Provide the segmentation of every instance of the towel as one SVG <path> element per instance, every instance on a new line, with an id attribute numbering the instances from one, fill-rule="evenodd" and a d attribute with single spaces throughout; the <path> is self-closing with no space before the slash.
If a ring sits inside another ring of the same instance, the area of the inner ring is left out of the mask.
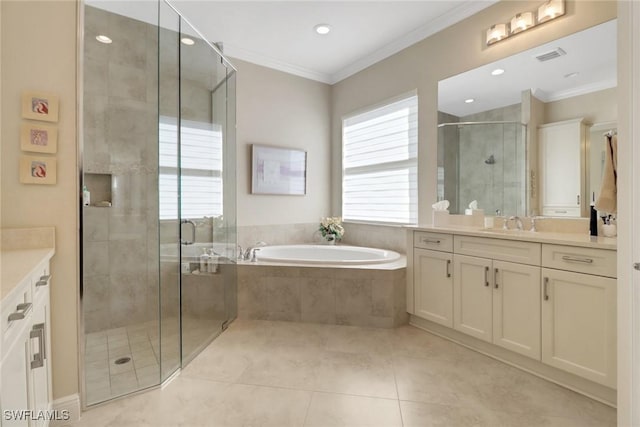
<path id="1" fill-rule="evenodd" d="M 596 209 L 599 211 L 606 212 L 612 214 L 617 212 L 617 135 L 607 136 L 605 163 L 603 176 L 600 193 L 595 205 Z"/>

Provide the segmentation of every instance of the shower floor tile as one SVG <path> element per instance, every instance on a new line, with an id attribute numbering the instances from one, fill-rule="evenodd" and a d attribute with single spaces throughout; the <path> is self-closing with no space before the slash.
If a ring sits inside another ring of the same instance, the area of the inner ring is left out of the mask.
<path id="1" fill-rule="evenodd" d="M 86 334 L 85 341 L 85 376 L 86 398 L 88 405 L 104 401 L 137 390 L 159 384 L 160 374 L 159 359 L 154 350 L 153 336 L 157 341 L 157 324 L 150 322 L 128 326 L 124 328 L 115 328 L 110 330 Z M 115 362 L 123 357 L 131 360 L 121 364 Z"/>

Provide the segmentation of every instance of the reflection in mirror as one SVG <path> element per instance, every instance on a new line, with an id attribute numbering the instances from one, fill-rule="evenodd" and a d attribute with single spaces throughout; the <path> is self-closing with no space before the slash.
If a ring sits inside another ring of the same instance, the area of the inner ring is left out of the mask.
<path id="1" fill-rule="evenodd" d="M 450 213 L 463 213 L 469 202 L 477 198 L 480 208 L 490 215 L 500 209 L 502 215 L 539 215 L 545 212 L 566 211 L 565 216 L 585 216 L 593 192 L 598 196 L 599 174 L 593 169 L 597 163 L 588 148 L 602 144 L 604 132 L 615 128 L 617 117 L 616 86 L 616 21 L 613 20 L 438 82 L 438 97 L 438 198 L 451 201 Z M 570 150 L 556 150 L 554 155 L 565 152 L 560 159 L 544 159 L 539 140 L 540 129 L 570 121 L 582 123 L 577 142 L 579 155 L 568 154 Z M 565 165 L 575 171 L 578 190 L 558 192 L 572 195 L 564 203 L 572 209 L 557 208 L 551 211 L 545 204 L 544 186 L 562 186 L 564 182 L 545 180 L 543 164 Z M 461 122 L 513 122 L 522 124 L 510 130 L 507 125 L 487 124 L 461 125 Z M 494 163 L 484 163 L 493 156 Z M 508 153 L 515 153 L 514 157 L 508 157 Z M 497 147 L 503 147 L 498 155 Z"/>

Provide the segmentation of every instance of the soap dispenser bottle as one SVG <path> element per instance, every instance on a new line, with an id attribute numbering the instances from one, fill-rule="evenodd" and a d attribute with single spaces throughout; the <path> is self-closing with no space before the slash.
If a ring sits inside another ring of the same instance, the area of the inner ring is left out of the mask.
<path id="1" fill-rule="evenodd" d="M 206 249 L 204 248 L 201 250 L 203 251 L 199 258 L 200 272 L 203 273 L 207 272 L 209 267 L 208 268 L 209 264 L 210 257 L 207 253 Z"/>

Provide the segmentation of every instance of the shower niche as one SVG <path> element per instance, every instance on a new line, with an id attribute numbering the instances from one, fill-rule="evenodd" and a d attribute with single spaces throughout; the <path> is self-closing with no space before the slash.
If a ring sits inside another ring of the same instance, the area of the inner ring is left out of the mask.
<path id="1" fill-rule="evenodd" d="M 81 328 L 82 402 L 85 407 L 160 384 L 198 355 L 236 316 L 236 281 L 234 256 L 236 244 L 235 145 L 235 70 L 225 57 L 165 1 L 106 2 L 87 0 L 82 5 L 81 75 L 81 126 L 82 180 L 79 191 L 85 186 L 91 194 L 91 205 L 81 207 Z M 213 255 L 217 263 L 216 273 L 195 277 L 180 267 L 194 262 L 204 251 Z"/>

